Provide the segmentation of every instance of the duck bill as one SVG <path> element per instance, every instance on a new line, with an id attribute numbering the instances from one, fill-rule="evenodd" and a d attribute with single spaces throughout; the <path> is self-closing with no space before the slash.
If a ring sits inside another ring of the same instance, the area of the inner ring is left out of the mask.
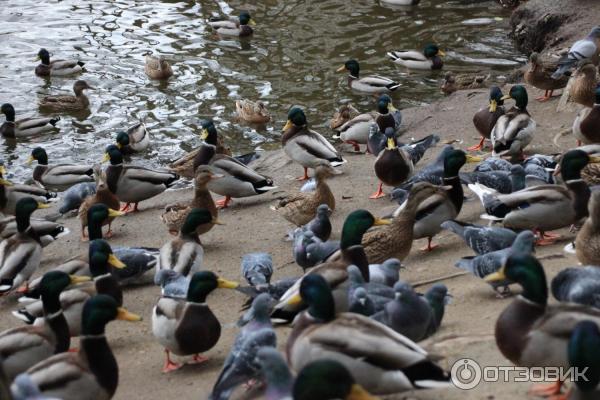
<path id="1" fill-rule="evenodd" d="M 438 52 L 439 57 L 440 55 L 441 57 L 446 56 L 446 53 L 444 51 L 440 50 Z"/>
<path id="2" fill-rule="evenodd" d="M 590 156 L 589 159 L 588 163 L 600 163 L 600 157 L 598 156 Z"/>
<path id="3" fill-rule="evenodd" d="M 0 175 L 6 175 L 7 172 L 5 167 L 2 165 L 0 165 Z"/>
<path id="4" fill-rule="evenodd" d="M 388 105 L 388 112 L 395 112 L 398 110 L 392 105 L 394 104 L 390 103 Z"/>
<path id="5" fill-rule="evenodd" d="M 396 144 L 393 138 L 388 138 L 387 141 L 387 149 L 389 150 L 393 150 L 396 146 Z"/>
<path id="6" fill-rule="evenodd" d="M 205 128 L 201 131 L 201 135 L 200 136 L 202 140 L 206 140 L 209 134 L 207 129 Z"/>
<path id="7" fill-rule="evenodd" d="M 379 398 L 373 396 L 369 393 L 361 386 L 357 384 L 353 384 L 351 388 L 350 394 L 345 398 L 348 400 L 378 400 Z"/>
<path id="8" fill-rule="evenodd" d="M 229 281 L 222 278 L 218 278 L 217 280 L 218 284 L 218 288 L 234 289 L 238 287 L 239 285 L 239 283 L 233 281 Z"/>
<path id="9" fill-rule="evenodd" d="M 110 159 L 110 155 L 107 153 L 105 153 L 102 158 L 101 163 L 104 163 L 109 161 Z"/>
<path id="10" fill-rule="evenodd" d="M 118 269 L 122 269 L 126 267 L 126 265 L 113 254 L 111 253 L 108 258 L 108 263 L 112 266 Z"/>
<path id="11" fill-rule="evenodd" d="M 91 281 L 91 277 L 87 276 L 80 276 L 70 275 L 70 280 L 73 285 L 85 282 Z"/>
<path id="12" fill-rule="evenodd" d="M 497 101 L 495 100 L 491 100 L 490 103 L 489 108 L 489 112 L 493 113 L 496 112 L 497 108 Z"/>
<path id="13" fill-rule="evenodd" d="M 118 149 L 122 149 L 123 145 L 121 143 L 117 142 L 116 145 Z M 104 158 L 103 161 L 104 163 Z M 106 161 L 108 161 L 107 159 Z"/>
<path id="14" fill-rule="evenodd" d="M 38 202 L 37 205 L 37 209 L 45 209 L 50 208 L 50 205 L 49 204 L 41 203 Z"/>
<path id="15" fill-rule="evenodd" d="M 287 305 L 292 306 L 296 306 L 302 303 L 303 301 L 299 293 L 295 294 L 287 301 L 286 302 Z"/>
<path id="16" fill-rule="evenodd" d="M 224 223 L 217 218 L 214 218 L 211 222 L 216 225 L 225 225 L 225 223 Z"/>
<path id="17" fill-rule="evenodd" d="M 289 129 L 293 126 L 293 123 L 288 119 L 286 123 L 283 128 L 283 131 L 285 131 Z"/>
<path id="18" fill-rule="evenodd" d="M 29 156 L 26 162 L 27 165 L 31 165 L 35 159 L 33 156 Z"/>
<path id="19" fill-rule="evenodd" d="M 109 208 L 108 211 L 108 216 L 114 218 L 124 215 L 124 213 L 120 211 L 119 211 Z"/>
<path id="20" fill-rule="evenodd" d="M 343 65 L 337 69 L 336 72 L 344 72 L 346 70 L 345 65 Z"/>
<path id="21" fill-rule="evenodd" d="M 0 178 L 0 185 L 7 186 L 12 186 L 12 183 L 9 181 L 3 178 Z"/>
<path id="22" fill-rule="evenodd" d="M 137 322 L 142 320 L 142 317 L 136 314 L 130 312 L 126 309 L 122 307 L 119 307 L 116 319 L 121 320 L 133 322 Z"/>
<path id="23" fill-rule="evenodd" d="M 507 95 L 504 95 L 503 98 L 502 96 L 500 100 L 508 100 L 512 98 L 508 93 Z"/>
<path id="24" fill-rule="evenodd" d="M 373 224 L 373 226 L 378 226 L 387 225 L 391 224 L 391 221 L 387 219 L 375 218 L 375 220 Z"/>
<path id="25" fill-rule="evenodd" d="M 467 163 L 474 163 L 483 161 L 483 158 L 481 157 L 474 156 L 470 155 L 466 155 L 466 159 Z"/>
<path id="26" fill-rule="evenodd" d="M 496 272 L 491 274 L 484 277 L 484 281 L 488 283 L 501 282 L 506 280 L 506 277 L 504 272 L 504 268 L 502 268 L 502 269 Z"/>
<path id="27" fill-rule="evenodd" d="M 256 26 L 256 22 L 251 18 L 249 21 L 249 24 L 253 26 Z"/>

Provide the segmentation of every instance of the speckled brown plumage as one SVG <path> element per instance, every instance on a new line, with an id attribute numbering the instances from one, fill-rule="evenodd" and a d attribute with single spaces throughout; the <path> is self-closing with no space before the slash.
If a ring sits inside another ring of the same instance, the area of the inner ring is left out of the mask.
<path id="1" fill-rule="evenodd" d="M 317 186 L 315 192 L 299 192 L 281 200 L 275 209 L 288 221 L 298 226 L 304 225 L 312 220 L 316 215 L 317 207 L 321 204 L 327 204 L 332 211 L 335 210 L 335 198 L 331 190 L 325 180 L 335 174 L 334 168 L 326 164 L 322 164 L 316 168 L 315 175 Z"/>
<path id="2" fill-rule="evenodd" d="M 527 69 L 524 75 L 525 82 L 539 89 L 550 91 L 563 88 L 567 85 L 568 80 L 568 76 L 563 76 L 559 79 L 554 79 L 550 76 L 555 72 L 558 67 L 558 62 L 547 59 L 543 59 L 539 54 L 534 52 L 530 57 L 530 61 Z"/>
<path id="3" fill-rule="evenodd" d="M 441 86 L 441 90 L 444 94 L 448 95 L 460 90 L 474 89 L 483 88 L 487 86 L 486 82 L 490 75 L 483 75 L 461 74 L 456 75 L 451 72 L 447 72 L 445 76 Z"/>
<path id="4" fill-rule="evenodd" d="M 577 258 L 582 265 L 600 265 L 600 192 L 594 192 L 591 196 L 588 206 L 589 216 L 585 221 L 576 238 L 575 243 L 575 247 Z"/>
<path id="5" fill-rule="evenodd" d="M 597 76 L 597 68 L 593 64 L 589 63 L 579 68 L 574 78 L 574 81 L 570 89 L 570 97 L 573 102 L 589 107 L 593 107 L 595 100 L 595 91 L 598 83 Z"/>
<path id="6" fill-rule="evenodd" d="M 88 225 L 87 215 L 88 217 L 88 211 L 94 204 L 101 203 L 114 210 L 119 210 L 120 206 L 120 202 L 114 194 L 110 190 L 107 183 L 105 174 L 96 168 L 94 172 L 96 176 L 96 192 L 93 196 L 88 196 L 82 203 L 78 211 L 78 215 L 81 225 L 81 234 L 82 238 L 86 238 L 85 230 Z M 110 236 L 111 228 L 111 224 L 115 217 L 110 217 L 101 224 L 110 226 L 109 227 L 107 235 Z"/>

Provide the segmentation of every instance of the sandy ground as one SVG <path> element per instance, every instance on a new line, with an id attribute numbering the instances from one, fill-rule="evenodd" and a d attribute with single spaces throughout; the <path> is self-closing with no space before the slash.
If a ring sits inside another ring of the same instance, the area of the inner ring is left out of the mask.
<path id="1" fill-rule="evenodd" d="M 235 325 L 244 296 L 236 291 L 218 289 L 207 300 L 224 327 L 220 341 L 207 355 L 212 360 L 199 366 L 189 366 L 170 374 L 161 373 L 164 353 L 151 333 L 151 310 L 160 293 L 156 286 L 126 288 L 124 304 L 132 311 L 144 316 L 142 323 L 113 322 L 108 328 L 108 338 L 120 366 L 120 383 L 115 399 L 175 399 L 206 399 L 237 332 Z M 292 262 L 291 244 L 282 240 L 291 227 L 284 219 L 268 208 L 283 191 L 297 191 L 301 185 L 293 179 L 302 169 L 288 161 L 281 151 L 268 154 L 260 165 L 262 171 L 274 177 L 280 191 L 248 199 L 235 200 L 232 207 L 222 212 L 220 218 L 226 225 L 216 227 L 202 238 L 205 248 L 205 267 L 229 279 L 240 280 L 239 263 L 245 252 L 268 251 L 273 255 L 276 271 L 273 279 L 301 274 L 301 269 Z M 497 350 L 493 337 L 493 329 L 496 317 L 512 299 L 499 300 L 486 284 L 471 276 L 444 280 L 454 298 L 452 304 L 448 306 L 441 330 L 424 345 L 443 357 L 441 365 L 449 369 L 455 360 L 464 357 L 473 358 L 483 365 L 511 365 Z M 477 142 L 477 134 L 470 121 L 474 112 L 487 103 L 487 90 L 459 92 L 442 101 L 426 107 L 403 110 L 404 123 L 408 130 L 404 137 L 420 138 L 428 134 L 437 133 L 445 140 L 458 139 L 457 147 L 464 148 Z M 365 208 L 376 214 L 382 214 L 385 208 L 393 205 L 389 199 L 369 200 L 368 196 L 377 186 L 372 167 L 373 157 L 369 155 L 345 154 L 348 161 L 343 174 L 331 180 L 331 187 L 337 198 L 337 208 L 333 214 L 334 234 L 338 238 L 345 216 L 354 209 Z M 167 192 L 141 204 L 141 212 L 118 219 L 114 226 L 115 236 L 109 241 L 114 245 L 135 245 L 159 247 L 171 238 L 158 216 L 165 205 L 192 196 L 191 189 Z M 469 248 L 453 234 L 444 232 L 434 239 L 441 247 L 427 254 L 418 250 L 425 241 L 417 241 L 405 262 L 407 269 L 402 271 L 402 278 L 414 283 L 459 272 L 453 265 L 458 258 L 472 254 Z M 574 113 L 554 113 L 557 98 L 546 104 L 532 100 L 541 93 L 535 89 L 529 89 L 531 99 L 529 110 L 538 123 L 537 135 L 529 149 L 530 153 L 553 153 L 561 150 L 552 145 L 553 136 L 571 125 Z M 472 391 L 451 390 L 405 393 L 389 397 L 396 399 L 509 399 L 526 398 L 528 384 L 503 384 L 482 384 Z M 87 252 L 87 244 L 79 241 L 78 219 L 70 218 L 64 221 L 73 234 L 44 249 L 43 271 L 74 255 Z M 543 262 L 550 277 L 564 267 L 577 264 L 574 256 L 563 254 L 562 247 L 573 235 L 564 230 L 565 240 L 555 245 L 538 249 L 538 256 L 544 258 L 554 255 Z M 9 312 L 18 306 L 14 298 L 1 299 L 0 326 L 3 330 L 20 324 Z M 460 219 L 478 223 L 482 209 L 478 200 L 466 189 L 470 198 L 464 205 Z M 280 347 L 284 345 L 289 328 L 283 327 L 277 329 Z M 431 150 L 421 162 L 423 166 L 439 153 L 441 146 Z M 561 140 L 562 149 L 574 146 L 576 140 L 571 136 Z M 331 116 L 310 115 L 309 119 L 323 121 Z M 283 126 L 283 114 L 273 124 Z"/>

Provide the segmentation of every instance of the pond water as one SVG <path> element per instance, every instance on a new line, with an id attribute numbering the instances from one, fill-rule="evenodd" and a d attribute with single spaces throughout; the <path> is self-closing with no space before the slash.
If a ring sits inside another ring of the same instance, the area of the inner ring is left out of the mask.
<path id="1" fill-rule="evenodd" d="M 442 96 L 439 88 L 444 72 L 418 72 L 409 74 L 386 58 L 386 50 L 420 49 L 427 43 L 436 42 L 446 53 L 444 69 L 462 73 L 484 72 L 498 78 L 526 60 L 513 47 L 506 35 L 509 13 L 493 1 L 461 0 L 424 0 L 416 7 L 391 7 L 377 1 L 320 0 L 296 1 L 274 0 L 243 1 L 71 0 L 3 0 L 0 10 L 0 55 L 0 103 L 11 102 L 17 110 L 17 118 L 38 114 L 38 98 L 48 94 L 71 93 L 74 77 L 55 77 L 48 80 L 34 76 L 35 56 L 42 46 L 57 58 L 77 57 L 86 63 L 82 77 L 98 90 L 88 92 L 91 104 L 90 111 L 83 114 L 63 115 L 58 133 L 18 142 L 0 139 L 1 156 L 7 164 L 11 178 L 19 182 L 32 174 L 25 162 L 32 148 L 40 145 L 46 148 L 51 162 L 99 162 L 105 146 L 112 141 L 115 131 L 134 124 L 138 118 L 144 119 L 151 132 L 153 145 L 145 154 L 135 157 L 131 162 L 161 167 L 200 143 L 199 128 L 202 118 L 212 117 L 228 145 L 238 154 L 256 148 L 277 148 L 288 108 L 295 103 L 306 107 L 309 123 L 317 130 L 329 136 L 328 122 L 333 112 L 343 102 L 351 101 L 361 112 L 374 109 L 373 98 L 354 94 L 347 87 L 346 75 L 334 72 L 346 59 L 355 58 L 361 63 L 361 75 L 376 74 L 390 77 L 403 85 L 393 95 L 395 105 L 402 108 L 429 102 Z M 250 39 L 220 38 L 204 23 L 208 17 L 227 14 L 236 15 L 246 8 L 257 23 L 254 35 Z M 239 98 L 262 99 L 273 115 L 272 122 L 263 127 L 250 126 L 236 121 L 234 101 Z M 150 81 L 143 72 L 144 54 L 150 50 L 163 55 L 173 64 L 174 76 L 166 82 Z"/>

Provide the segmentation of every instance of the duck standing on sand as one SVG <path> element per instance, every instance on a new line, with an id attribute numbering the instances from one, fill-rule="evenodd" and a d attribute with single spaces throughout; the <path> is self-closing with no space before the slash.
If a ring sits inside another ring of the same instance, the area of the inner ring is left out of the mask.
<path id="1" fill-rule="evenodd" d="M 348 86 L 355 91 L 363 93 L 376 94 L 388 93 L 394 91 L 400 87 L 400 84 L 386 77 L 378 76 L 368 76 L 360 78 L 359 73 L 360 73 L 360 69 L 358 61 L 352 59 L 345 62 L 345 64 L 338 68 L 337 72 L 349 71 L 348 80 Z"/>
<path id="2" fill-rule="evenodd" d="M 556 63 L 550 63 L 542 61 L 541 57 L 537 52 L 533 52 L 530 56 L 529 61 L 529 67 L 524 74 L 524 79 L 526 83 L 539 89 L 545 90 L 545 95 L 535 99 L 542 102 L 547 101 L 551 98 L 554 90 L 563 88 L 567 85 L 568 77 L 564 76 L 558 79 L 551 78 L 552 73 L 556 68 Z"/>
<path id="3" fill-rule="evenodd" d="M 50 61 L 50 53 L 45 49 L 43 48 L 38 51 L 37 57 L 41 62 L 35 69 L 35 74 L 39 76 L 61 76 L 70 75 L 82 72 L 83 70 L 84 63 L 78 60 L 67 60 L 57 59 Z"/>
<path id="4" fill-rule="evenodd" d="M 321 164 L 322 160 L 327 161 L 333 167 L 340 166 L 346 162 L 332 145 L 320 134 L 308 128 L 306 116 L 303 110 L 299 107 L 293 107 L 289 110 L 287 122 L 283 128 L 282 143 L 284 151 L 292 160 L 303 166 L 304 170 L 304 175 L 297 180 L 308 180 L 308 168 L 316 168 L 316 166 Z"/>
<path id="5" fill-rule="evenodd" d="M 490 88 L 489 101 L 489 106 L 485 108 L 481 108 L 473 117 L 473 123 L 481 137 L 480 144 L 466 148 L 470 151 L 482 150 L 485 140 L 490 138 L 491 133 L 499 118 L 505 113 L 503 95 L 501 89 L 495 85 Z"/>
<path id="6" fill-rule="evenodd" d="M 73 90 L 76 96 L 68 95 L 55 95 L 43 97 L 39 102 L 39 106 L 41 110 L 49 112 L 76 112 L 85 110 L 89 108 L 89 100 L 84 93 L 84 90 L 93 90 L 94 88 L 88 85 L 87 81 L 79 80 L 73 84 Z"/>

